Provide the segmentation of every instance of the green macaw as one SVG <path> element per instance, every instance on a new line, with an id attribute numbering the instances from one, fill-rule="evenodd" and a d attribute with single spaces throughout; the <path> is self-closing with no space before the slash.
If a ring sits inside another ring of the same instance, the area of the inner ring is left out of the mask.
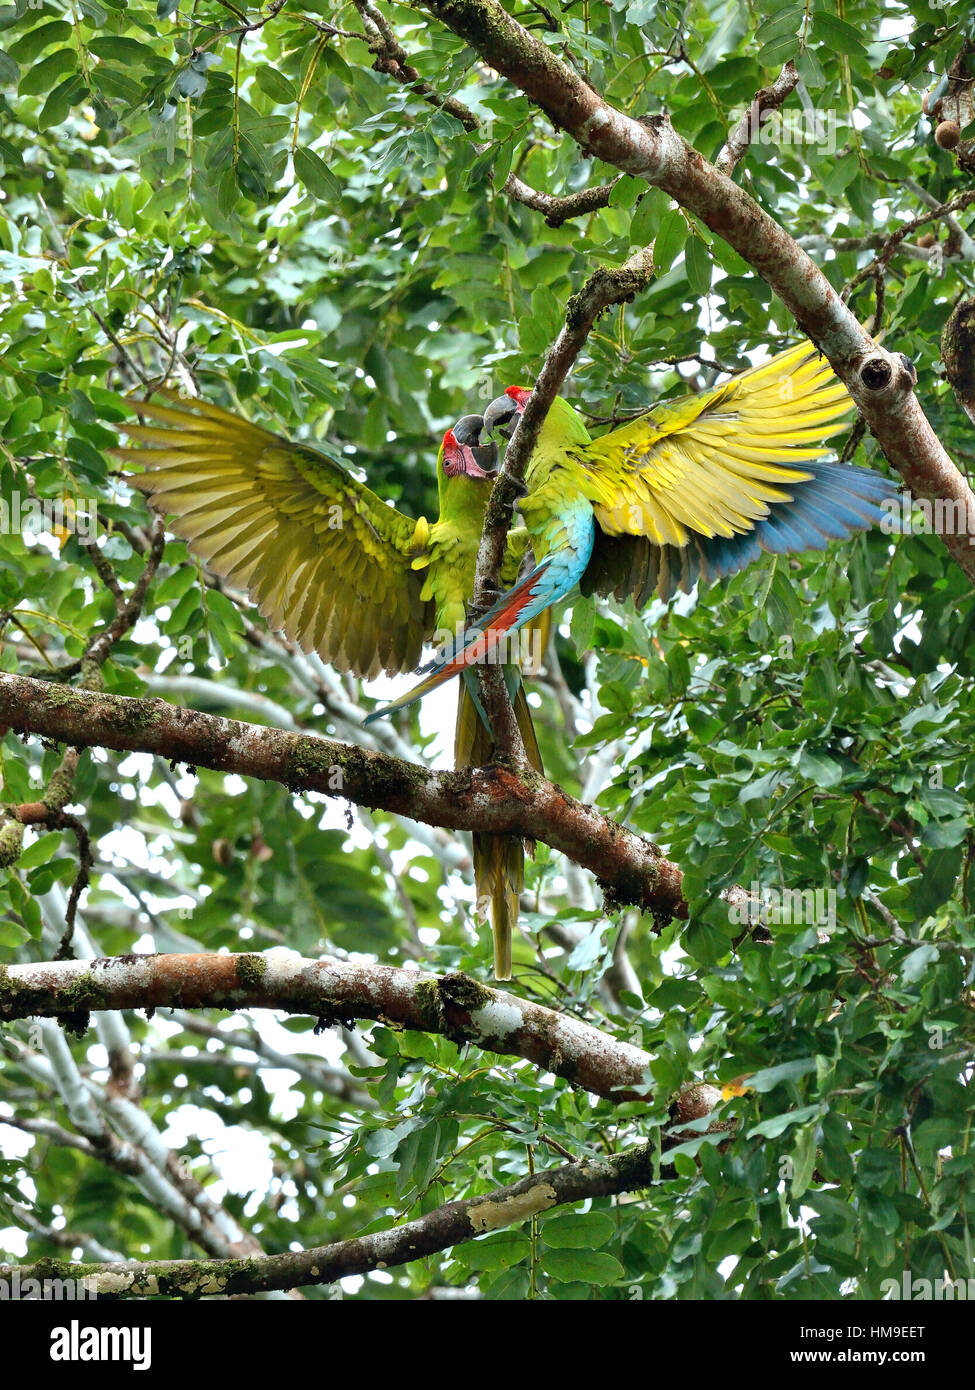
<path id="1" fill-rule="evenodd" d="M 487 658 L 502 641 L 547 610 L 580 582 L 583 592 L 629 596 L 642 606 L 656 590 L 665 602 L 677 590 L 732 575 L 765 553 L 785 554 L 820 548 L 880 522 L 896 485 L 870 469 L 821 461 L 853 401 L 811 344 L 803 343 L 707 392 L 664 403 L 593 441 L 580 415 L 564 400 L 557 397 L 546 416 L 525 474 L 526 493 L 520 503 L 536 564 L 474 625 L 442 650 L 426 679 L 386 709 L 399 708 Z M 485 430 L 508 432 L 527 402 L 530 390 L 512 386 L 485 410 Z"/>
<path id="2" fill-rule="evenodd" d="M 167 395 L 167 403 L 128 401 L 128 405 L 153 423 L 125 425 L 124 430 L 140 447 L 112 451 L 122 462 L 145 470 L 130 479 L 211 570 L 247 590 L 269 623 L 306 651 L 315 651 L 335 668 L 366 678 L 416 669 L 424 643 L 447 641 L 464 629 L 486 506 L 497 467 L 497 445 L 480 443 L 482 416 L 466 415 L 445 433 L 437 458 L 439 516 L 435 522 L 410 519 L 353 478 L 342 464 L 318 448 L 283 438 L 209 403 Z M 511 938 L 524 876 L 524 843 L 516 837 L 473 832 L 473 856 L 479 916 L 490 903 L 497 979 L 511 978 Z M 455 766 L 483 765 L 493 758 L 493 742 L 479 706 L 475 672 L 469 671 L 460 689 L 455 735 Z M 517 671 L 504 668 L 529 762 L 541 772 L 541 761 L 530 712 Z M 510 535 L 502 578 L 506 585 L 515 582 L 528 545 L 523 527 Z M 543 647 L 549 628 L 546 614 L 538 621 Z"/>

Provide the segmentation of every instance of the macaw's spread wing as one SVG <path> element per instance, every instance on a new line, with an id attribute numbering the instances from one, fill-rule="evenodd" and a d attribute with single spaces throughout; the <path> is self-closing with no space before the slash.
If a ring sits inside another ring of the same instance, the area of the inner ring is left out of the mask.
<path id="1" fill-rule="evenodd" d="M 169 404 L 127 402 L 152 424 L 124 425 L 125 432 L 142 447 L 113 450 L 123 462 L 145 470 L 131 479 L 155 508 L 171 517 L 171 527 L 212 570 L 248 591 L 268 621 L 306 651 L 314 650 L 335 667 L 366 677 L 412 669 L 419 663 L 423 641 L 434 629 L 433 603 L 422 599 L 423 575 L 411 567 L 426 528 L 392 508 L 320 450 L 289 441 L 206 402 L 169 397 Z"/>
<path id="2" fill-rule="evenodd" d="M 579 585 L 584 594 L 613 595 L 621 601 L 631 595 L 638 607 L 645 605 L 655 592 L 666 603 L 678 589 L 688 593 L 696 582 L 707 583 L 730 577 L 766 553 L 789 554 L 825 549 L 829 541 L 845 539 L 856 532 L 869 529 L 884 520 L 884 503 L 898 491 L 894 482 L 866 468 L 843 464 L 811 463 L 809 479 L 796 487 L 794 500 L 773 505 L 768 516 L 755 522 L 752 529 L 729 538 L 692 535 L 685 546 L 659 545 L 641 536 L 609 536 L 597 529 L 592 556 Z"/>
<path id="3" fill-rule="evenodd" d="M 765 553 L 782 554 L 818 549 L 883 520 L 883 503 L 897 491 L 893 482 L 866 468 L 823 462 L 828 440 L 853 406 L 847 391 L 809 344 L 803 344 L 705 394 L 664 405 L 600 439 L 583 452 L 593 477 L 590 493 L 598 526 L 592 558 L 581 583 L 582 592 L 632 596 L 640 606 L 656 591 L 666 602 L 676 590 L 732 575 Z"/>
<path id="4" fill-rule="evenodd" d="M 586 462 L 587 489 L 599 528 L 611 535 L 641 535 L 659 545 L 685 546 L 693 536 L 729 538 L 752 529 L 755 522 L 769 514 L 770 505 L 792 497 L 790 485 L 812 476 L 804 464 L 826 454 L 826 441 L 853 406 L 847 391 L 810 344 L 804 343 L 708 392 L 661 405 L 588 445 L 575 456 Z"/>

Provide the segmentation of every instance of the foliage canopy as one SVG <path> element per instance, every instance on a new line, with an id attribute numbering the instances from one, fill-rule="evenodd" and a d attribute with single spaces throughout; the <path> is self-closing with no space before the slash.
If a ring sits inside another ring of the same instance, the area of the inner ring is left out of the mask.
<path id="1" fill-rule="evenodd" d="M 934 534 L 873 534 L 825 555 L 760 565 L 665 612 L 570 599 L 555 642 L 562 675 L 536 685 L 541 748 L 551 777 L 657 842 L 683 868 L 691 924 L 609 915 L 589 878 L 542 844 L 529 871 L 529 938 L 516 945 L 516 989 L 647 1049 L 655 1102 L 617 1105 L 432 1035 L 370 1027 L 366 1054 L 303 1018 L 285 1024 L 298 1051 L 343 1069 L 342 1094 L 329 1095 L 318 1073 L 281 1079 L 237 1042 L 208 1045 L 188 1016 L 124 1016 L 148 1119 L 224 1207 L 271 1251 L 349 1237 L 513 1180 L 546 1163 L 617 1152 L 668 1129 L 671 1095 L 696 1078 L 733 1085 L 717 1113 L 737 1130 L 685 1138 L 666 1176 L 636 1200 L 599 1200 L 343 1286 L 346 1298 L 416 1298 L 427 1289 L 470 1284 L 488 1298 L 875 1297 L 909 1256 L 915 1277 L 971 1276 L 971 1101 L 975 766 L 975 594 Z M 656 239 L 652 286 L 598 322 L 566 392 L 597 422 L 682 392 L 795 338 L 789 314 L 741 257 L 658 191 L 624 175 L 602 208 L 556 227 L 505 191 L 509 174 L 556 196 L 614 180 L 420 8 L 381 9 L 418 76 L 401 83 L 370 4 L 237 5 L 47 0 L 0 10 L 3 181 L 0 208 L 0 493 L 9 519 L 28 496 L 97 513 L 102 556 L 127 592 L 142 572 L 148 513 L 107 457 L 124 414 L 116 395 L 164 378 L 297 437 L 322 440 L 405 511 L 436 515 L 433 457 L 443 428 L 514 381 L 531 383 L 584 277 Z M 711 159 L 757 91 L 796 58 L 803 86 L 749 150 L 736 176 L 842 288 L 899 226 L 969 189 L 952 155 L 936 146 L 920 103 L 972 34 L 968 4 L 819 2 L 519 4 L 516 16 L 632 116 L 667 109 L 678 132 Z M 474 922 L 455 842 L 391 816 L 358 814 L 353 832 L 340 802 L 97 750 L 81 756 L 70 799 L 96 851 L 82 918 L 101 955 L 144 949 L 338 951 L 487 978 L 488 929 Z M 137 625 L 116 642 L 101 671 L 104 687 L 375 745 L 346 714 L 362 693 L 277 642 L 254 611 L 212 586 L 182 543 L 169 542 Z M 49 1136 L 18 1134 L 0 1185 L 10 1257 L 54 1255 L 61 1218 L 100 1248 L 137 1258 L 199 1255 L 198 1246 L 128 1176 Z M 0 553 L 1 670 L 44 675 L 78 659 L 116 609 L 69 510 L 62 530 L 7 523 Z M 883 266 L 885 341 L 917 363 L 920 399 L 950 455 L 971 470 L 970 425 L 938 376 L 939 336 L 953 303 L 973 289 L 970 245 L 939 212 L 929 222 L 941 251 L 910 235 Z M 74 833 L 38 829 L 0 883 L 0 950 L 6 963 L 50 957 L 78 865 Z M 42 1027 L 15 1023 L 1 1033 L 0 1116 L 72 1126 Z M 771 943 L 745 938 L 719 893 L 736 884 L 820 895 L 828 919 L 773 922 Z M 8 734 L 0 746 L 4 805 L 39 801 L 64 752 Z M 105 1099 L 106 1034 L 71 1040 L 73 1060 Z M 411 710 L 400 729 L 421 760 L 435 743 L 430 717 Z M 875 307 L 871 276 L 853 301 L 863 320 Z M 869 437 L 855 458 L 885 467 Z"/>

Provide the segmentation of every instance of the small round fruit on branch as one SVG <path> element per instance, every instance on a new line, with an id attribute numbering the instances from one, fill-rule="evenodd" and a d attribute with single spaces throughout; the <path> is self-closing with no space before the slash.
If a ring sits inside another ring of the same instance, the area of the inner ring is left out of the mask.
<path id="1" fill-rule="evenodd" d="M 925 93 L 922 99 L 922 110 L 924 114 L 935 119 L 940 119 L 943 108 L 943 102 L 941 98 L 931 101 L 937 88 L 933 88 Z"/>
<path id="2" fill-rule="evenodd" d="M 942 121 L 935 130 L 935 142 L 942 150 L 953 150 L 959 144 L 961 137 L 961 129 L 956 121 Z"/>

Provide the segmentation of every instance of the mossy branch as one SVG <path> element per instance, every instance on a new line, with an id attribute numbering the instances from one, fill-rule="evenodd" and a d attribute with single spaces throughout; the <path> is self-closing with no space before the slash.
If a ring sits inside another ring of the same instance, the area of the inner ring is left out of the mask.
<path id="1" fill-rule="evenodd" d="M 382 1020 L 398 1028 L 441 1035 L 462 1046 L 473 1045 L 498 1055 L 522 1058 L 594 1094 L 617 1101 L 648 1100 L 647 1071 L 652 1059 L 646 1052 L 578 1020 L 455 973 L 441 977 L 371 963 L 311 959 L 275 951 L 265 954 L 195 954 L 129 955 L 82 961 L 48 961 L 0 968 L 0 1020 L 34 1017 L 66 1017 L 83 1026 L 89 1011 L 133 1009 L 269 1008 L 313 1017 L 326 1027 L 358 1020 Z"/>
<path id="2" fill-rule="evenodd" d="M 146 752 L 189 765 L 282 783 L 294 792 L 313 791 L 370 808 L 391 811 L 431 825 L 518 835 L 545 842 L 592 872 L 610 890 L 614 905 L 634 904 L 662 919 L 686 915 L 680 870 L 646 840 L 572 797 L 540 775 L 493 766 L 438 773 L 397 758 L 336 741 L 225 719 L 153 699 L 135 699 L 75 689 L 54 683 L 0 672 L 0 723 L 23 735 L 34 734 L 74 745 Z"/>

